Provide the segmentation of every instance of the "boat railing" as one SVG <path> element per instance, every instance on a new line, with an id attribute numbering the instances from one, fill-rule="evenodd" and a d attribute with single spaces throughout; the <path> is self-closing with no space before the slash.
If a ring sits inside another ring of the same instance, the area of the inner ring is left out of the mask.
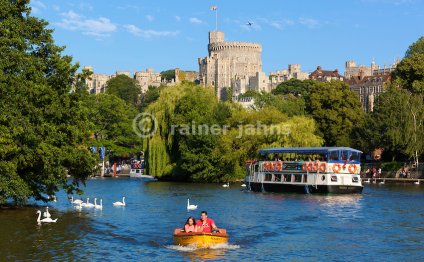
<path id="1" fill-rule="evenodd" d="M 316 160 L 312 161 L 258 161 L 258 172 L 285 173 L 329 173 L 338 174 L 336 173 L 345 174 L 360 174 L 360 163 L 352 162 L 348 163 L 344 163 L 321 161 Z"/>

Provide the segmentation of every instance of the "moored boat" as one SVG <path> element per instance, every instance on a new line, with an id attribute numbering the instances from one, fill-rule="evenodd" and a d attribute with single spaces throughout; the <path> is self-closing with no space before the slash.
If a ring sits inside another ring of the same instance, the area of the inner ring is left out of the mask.
<path id="1" fill-rule="evenodd" d="M 174 241 L 176 245 L 187 246 L 195 246 L 199 248 L 208 248 L 215 245 L 220 244 L 228 243 L 228 236 L 225 229 L 219 229 L 219 232 L 214 233 L 192 232 L 186 232 L 182 229 L 178 228 L 174 230 Z"/>
<path id="2" fill-rule="evenodd" d="M 358 150 L 346 147 L 303 147 L 299 148 L 272 148 L 259 150 L 259 159 L 246 162 L 247 172 L 245 182 L 249 190 L 259 192 L 282 192 L 313 193 L 329 193 L 344 194 L 361 193 L 363 189 L 362 182 L 360 176 L 360 159 L 362 152 Z"/>

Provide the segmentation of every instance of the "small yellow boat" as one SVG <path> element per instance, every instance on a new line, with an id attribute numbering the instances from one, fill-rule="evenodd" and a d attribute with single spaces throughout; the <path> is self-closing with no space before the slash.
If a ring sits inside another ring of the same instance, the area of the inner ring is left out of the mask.
<path id="1" fill-rule="evenodd" d="M 179 228 L 174 230 L 174 241 L 176 245 L 186 246 L 191 245 L 195 246 L 199 248 L 208 248 L 208 247 L 223 243 L 228 243 L 228 236 L 225 229 L 219 229 L 219 232 L 215 233 L 191 232 L 186 232 L 182 229 Z"/>

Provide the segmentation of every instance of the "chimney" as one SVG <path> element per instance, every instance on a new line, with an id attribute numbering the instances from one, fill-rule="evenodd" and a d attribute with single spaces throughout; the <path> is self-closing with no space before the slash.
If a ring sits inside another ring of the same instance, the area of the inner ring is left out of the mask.
<path id="1" fill-rule="evenodd" d="M 361 67 L 359 74 L 360 72 L 360 79 L 361 81 L 364 77 L 364 71 Z"/>

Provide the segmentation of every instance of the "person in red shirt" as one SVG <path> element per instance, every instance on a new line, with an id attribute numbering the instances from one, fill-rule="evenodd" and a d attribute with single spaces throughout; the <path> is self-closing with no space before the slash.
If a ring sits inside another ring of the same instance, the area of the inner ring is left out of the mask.
<path id="1" fill-rule="evenodd" d="M 198 230 L 198 232 L 211 233 L 213 232 L 211 231 L 215 231 L 219 232 L 219 230 L 215 224 L 214 220 L 208 218 L 206 210 L 201 212 L 201 217 L 196 223 Z"/>

